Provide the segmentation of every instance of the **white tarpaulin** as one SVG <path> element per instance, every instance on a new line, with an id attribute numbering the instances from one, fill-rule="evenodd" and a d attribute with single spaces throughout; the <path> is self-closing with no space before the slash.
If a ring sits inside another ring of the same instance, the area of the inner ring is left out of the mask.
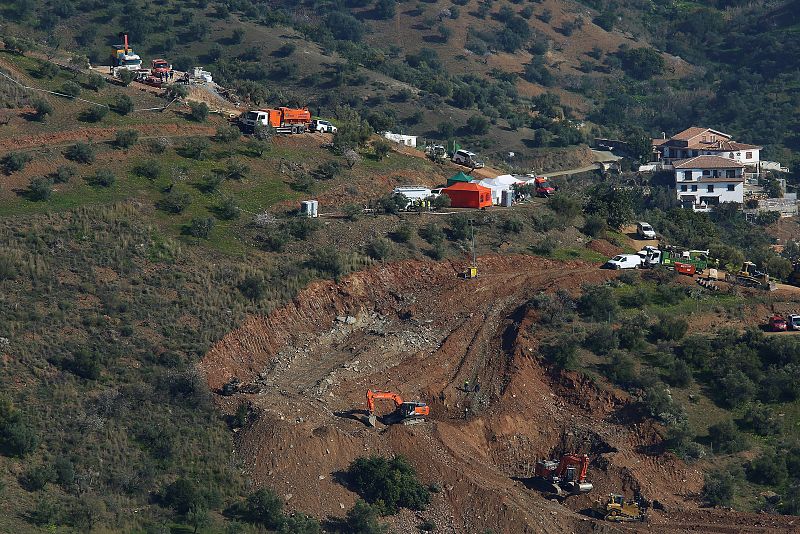
<path id="1" fill-rule="evenodd" d="M 488 178 L 480 180 L 473 180 L 472 182 L 491 189 L 493 201 L 494 204 L 501 204 L 503 191 L 512 189 L 512 185 L 524 183 L 523 181 L 511 175 L 502 175 L 494 178 Z"/>

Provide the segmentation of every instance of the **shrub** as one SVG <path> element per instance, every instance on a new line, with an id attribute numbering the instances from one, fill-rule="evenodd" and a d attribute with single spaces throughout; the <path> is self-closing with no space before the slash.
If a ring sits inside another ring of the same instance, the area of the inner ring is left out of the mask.
<path id="1" fill-rule="evenodd" d="M 451 199 L 448 195 L 444 194 L 440 194 L 433 199 L 431 206 L 435 209 L 440 209 L 449 208 L 451 205 Z"/>
<path id="2" fill-rule="evenodd" d="M 87 77 L 86 84 L 91 90 L 98 91 L 106 87 L 107 83 L 105 77 L 98 73 L 94 72 Z"/>
<path id="3" fill-rule="evenodd" d="M 377 159 L 380 161 L 384 159 L 391 151 L 391 146 L 389 142 L 385 140 L 381 139 L 373 143 L 373 150 Z"/>
<path id="4" fill-rule="evenodd" d="M 60 165 L 52 176 L 54 183 L 68 183 L 71 179 L 77 175 L 77 170 L 74 166 L 68 165 Z"/>
<path id="5" fill-rule="evenodd" d="M 467 131 L 471 134 L 476 135 L 485 135 L 489 130 L 489 121 L 484 117 L 480 115 L 473 115 L 467 120 L 466 127 Z"/>
<path id="6" fill-rule="evenodd" d="M 69 96 L 76 97 L 80 95 L 81 89 L 80 85 L 72 81 L 68 81 L 63 84 L 61 88 L 61 92 Z"/>
<path id="7" fill-rule="evenodd" d="M 391 242 L 384 238 L 377 238 L 372 240 L 367 247 L 367 252 L 370 257 L 377 260 L 386 260 L 392 255 L 393 249 Z"/>
<path id="8" fill-rule="evenodd" d="M 762 436 L 767 436 L 779 434 L 781 427 L 780 421 L 776 416 L 775 411 L 759 402 L 757 402 L 750 405 L 742 416 L 740 423 L 743 427 L 751 429 L 755 433 Z"/>
<path id="9" fill-rule="evenodd" d="M 214 219 L 209 217 L 210 218 L 193 218 L 185 229 L 185 233 L 196 238 L 208 238 L 209 235 L 214 225 Z"/>
<path id="10" fill-rule="evenodd" d="M 230 143 L 238 140 L 241 135 L 240 129 L 233 125 L 222 125 L 217 127 L 215 138 L 215 140 L 224 143 Z"/>
<path id="11" fill-rule="evenodd" d="M 730 506 L 733 500 L 737 486 L 736 481 L 732 474 L 724 471 L 714 471 L 704 476 L 704 484 L 702 492 L 703 498 L 707 503 L 713 506 Z"/>
<path id="12" fill-rule="evenodd" d="M 93 163 L 95 159 L 95 151 L 93 146 L 87 143 L 82 142 L 78 142 L 69 148 L 64 152 L 64 156 L 68 159 L 78 163 L 87 164 Z"/>
<path id="13" fill-rule="evenodd" d="M 135 78 L 135 73 L 126 69 L 122 69 L 117 71 L 117 77 L 122 85 L 126 87 L 130 85 Z"/>
<path id="14" fill-rule="evenodd" d="M 618 347 L 618 339 L 615 331 L 607 326 L 598 326 L 591 331 L 584 340 L 584 347 L 599 355 L 606 355 Z"/>
<path id="15" fill-rule="evenodd" d="M 42 490 L 48 482 L 53 482 L 55 477 L 53 470 L 48 466 L 41 465 L 27 469 L 21 476 L 19 481 L 21 486 L 28 491 L 31 492 Z"/>
<path id="16" fill-rule="evenodd" d="M 202 494 L 195 483 L 185 478 L 179 478 L 164 488 L 162 495 L 162 502 L 179 514 L 186 515 L 192 508 L 201 507 L 205 504 Z"/>
<path id="17" fill-rule="evenodd" d="M 96 172 L 88 181 L 93 185 L 102 187 L 107 188 L 113 186 L 116 180 L 116 177 L 113 172 L 107 169 L 101 169 Z"/>
<path id="18" fill-rule="evenodd" d="M 348 478 L 355 491 L 368 502 L 377 506 L 381 514 L 390 514 L 397 513 L 401 507 L 409 508 L 413 510 L 422 510 L 430 500 L 429 490 L 419 482 L 415 471 L 408 461 L 401 456 L 396 456 L 388 460 L 380 456 L 359 457 L 351 463 L 348 469 Z"/>
<path id="19" fill-rule="evenodd" d="M 471 221 L 466 215 L 456 215 L 450 219 L 450 227 L 449 234 L 451 239 L 456 240 L 464 240 L 470 238 L 471 234 Z"/>
<path id="20" fill-rule="evenodd" d="M 178 150 L 178 152 L 181 156 L 196 160 L 204 160 L 210 147 L 208 140 L 204 138 L 192 138 L 185 141 L 183 145 Z"/>
<path id="21" fill-rule="evenodd" d="M 2 163 L 4 170 L 7 174 L 24 170 L 25 166 L 30 162 L 32 158 L 29 154 L 20 152 L 11 152 L 3 158 Z"/>
<path id="22" fill-rule="evenodd" d="M 166 194 L 158 203 L 159 209 L 174 214 L 181 214 L 191 203 L 191 196 L 187 193 L 173 190 Z"/>
<path id="23" fill-rule="evenodd" d="M 445 235 L 442 229 L 438 225 L 433 222 L 430 222 L 419 229 L 418 233 L 424 240 L 433 245 L 441 243 L 444 241 Z"/>
<path id="24" fill-rule="evenodd" d="M 514 233 L 516 234 L 521 233 L 524 228 L 524 224 L 520 217 L 512 216 L 503 221 L 501 228 L 504 232 L 509 233 Z"/>
<path id="25" fill-rule="evenodd" d="M 751 461 L 747 469 L 747 478 L 751 481 L 759 484 L 771 486 L 780 486 L 785 482 L 788 476 L 785 457 L 772 450 L 765 450 L 759 457 Z"/>
<path id="26" fill-rule="evenodd" d="M 217 191 L 223 180 L 222 176 L 216 172 L 212 174 L 203 176 L 200 181 L 197 185 L 198 189 L 204 193 L 212 193 Z"/>
<path id="27" fill-rule="evenodd" d="M 171 139 L 164 137 L 148 140 L 148 147 L 151 152 L 155 154 L 163 154 L 172 144 Z"/>
<path id="28" fill-rule="evenodd" d="M 224 172 L 225 177 L 230 180 L 240 180 L 244 179 L 248 175 L 250 171 L 250 167 L 246 164 L 239 161 L 230 161 Z"/>
<path id="29" fill-rule="evenodd" d="M 629 353 L 619 350 L 611 351 L 609 362 L 604 368 L 604 373 L 609 380 L 618 385 L 625 387 L 629 387 L 638 383 L 638 378 L 636 373 L 635 362 Z"/>
<path id="30" fill-rule="evenodd" d="M 161 165 L 157 160 L 152 159 L 141 161 L 135 164 L 132 170 L 135 175 L 147 178 L 147 179 L 154 180 L 161 174 Z"/>
<path id="31" fill-rule="evenodd" d="M 204 102 L 200 102 L 190 101 L 189 104 L 190 112 L 189 114 L 192 120 L 199 122 L 204 122 L 207 120 L 209 113 L 209 109 L 208 105 Z"/>
<path id="32" fill-rule="evenodd" d="M 48 115 L 51 115 L 54 111 L 54 109 L 50 102 L 40 97 L 36 97 L 31 100 L 31 105 L 34 109 L 34 119 L 40 121 L 44 121 Z"/>
<path id="33" fill-rule="evenodd" d="M 276 252 L 281 252 L 289 240 L 289 235 L 284 231 L 274 231 L 260 237 L 259 239 L 263 244 L 264 248 L 269 251 Z"/>
<path id="34" fill-rule="evenodd" d="M 262 488 L 250 494 L 244 502 L 237 503 L 228 510 L 229 514 L 239 518 L 250 523 L 261 525 L 271 530 L 278 530 L 283 524 L 284 518 L 282 513 L 283 507 L 283 502 L 275 493 L 268 489 Z"/>
<path id="35" fill-rule="evenodd" d="M 99 122 L 106 116 L 108 112 L 108 108 L 104 106 L 91 106 L 80 113 L 78 120 L 85 122 L 90 122 L 92 123 Z"/>
<path id="36" fill-rule="evenodd" d="M 576 370 L 578 363 L 578 343 L 574 336 L 566 335 L 561 335 L 542 346 L 542 352 L 546 358 L 561 368 L 568 370 Z"/>
<path id="37" fill-rule="evenodd" d="M 73 354 L 71 359 L 64 362 L 65 369 L 77 376 L 89 380 L 96 380 L 100 377 L 101 371 L 96 355 L 85 349 L 80 349 Z"/>
<path id="38" fill-rule="evenodd" d="M 345 273 L 346 269 L 343 258 L 337 248 L 333 247 L 314 248 L 309 259 L 309 266 L 321 273 L 329 275 L 335 279 Z"/>
<path id="39" fill-rule="evenodd" d="M 728 407 L 737 407 L 744 404 L 752 399 L 755 394 L 756 387 L 752 380 L 739 369 L 731 369 L 718 381 L 717 393 L 719 402 Z"/>
<path id="40" fill-rule="evenodd" d="M 38 201 L 43 201 L 48 199 L 52 193 L 53 183 L 54 183 L 52 179 L 44 177 L 36 177 L 29 183 L 28 196 L 31 200 Z"/>
<path id="41" fill-rule="evenodd" d="M 390 236 L 393 240 L 399 243 L 406 243 L 410 242 L 413 235 L 413 228 L 407 223 L 403 223 L 397 227 L 394 232 L 391 233 Z"/>
<path id="42" fill-rule="evenodd" d="M 121 115 L 126 115 L 134 111 L 134 104 L 131 98 L 127 95 L 121 94 L 117 94 L 110 108 L 115 112 Z"/>
<path id="43" fill-rule="evenodd" d="M 712 450 L 719 453 L 732 453 L 739 452 L 747 448 L 745 437 L 737 428 L 732 420 L 727 419 L 708 427 L 709 437 Z"/>
<path id="44" fill-rule="evenodd" d="M 345 524 L 348 532 L 354 534 L 385 534 L 388 530 L 388 525 L 379 522 L 379 511 L 377 506 L 371 506 L 363 500 L 358 500 L 353 507 L 348 512 L 345 519 Z"/>
<path id="45" fill-rule="evenodd" d="M 38 440 L 35 433 L 20 413 L 13 405 L 9 399 L 0 394 L 0 454 L 8 456 L 24 457 L 35 450 L 38 444 Z"/>
<path id="46" fill-rule="evenodd" d="M 252 301 L 259 301 L 266 295 L 267 287 L 264 278 L 257 274 L 249 274 L 238 284 L 238 288 L 245 297 Z"/>
<path id="47" fill-rule="evenodd" d="M 683 318 L 679 316 L 668 316 L 661 317 L 661 318 L 651 325 L 650 330 L 652 336 L 657 340 L 676 341 L 682 339 L 685 335 L 688 329 L 688 322 Z"/>
<path id="48" fill-rule="evenodd" d="M 582 294 L 577 302 L 577 308 L 580 314 L 595 321 L 610 321 L 615 318 L 619 310 L 615 295 L 610 287 L 603 285 L 595 286 L 584 286 Z"/>
<path id="49" fill-rule="evenodd" d="M 319 223 L 316 219 L 306 218 L 297 218 L 291 220 L 286 226 L 287 231 L 296 239 L 304 240 L 310 237 L 313 233 L 319 229 Z"/>
<path id="50" fill-rule="evenodd" d="M 129 148 L 135 145 L 138 140 L 139 132 L 135 130 L 121 130 L 117 131 L 114 143 L 118 148 Z"/>
<path id="51" fill-rule="evenodd" d="M 229 197 L 225 197 L 214 209 L 215 214 L 222 220 L 232 220 L 239 217 L 240 211 L 233 198 Z"/>
<path id="52" fill-rule="evenodd" d="M 691 383 L 692 377 L 692 373 L 688 364 L 681 360 L 673 359 L 663 376 L 664 380 L 669 384 L 676 387 L 686 387 Z"/>

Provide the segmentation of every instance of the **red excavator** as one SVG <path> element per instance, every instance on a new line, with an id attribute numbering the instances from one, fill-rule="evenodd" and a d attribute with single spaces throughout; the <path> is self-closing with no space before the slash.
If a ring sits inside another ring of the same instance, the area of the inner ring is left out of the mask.
<path id="1" fill-rule="evenodd" d="M 594 485 L 586 480 L 589 462 L 588 455 L 566 454 L 561 457 L 559 462 L 552 460 L 540 460 L 535 464 L 534 476 L 548 483 L 547 490 L 561 497 L 590 492 Z"/>
<path id="2" fill-rule="evenodd" d="M 384 421 L 388 424 L 399 422 L 403 422 L 403 424 L 411 424 L 422 421 L 422 418 L 429 415 L 430 409 L 424 402 L 412 401 L 404 401 L 400 395 L 392 392 L 368 390 L 366 396 L 367 400 L 368 412 L 367 424 L 370 426 L 376 426 L 377 418 L 374 413 L 376 399 L 385 399 L 392 400 L 395 405 L 395 411 L 384 418 Z"/>

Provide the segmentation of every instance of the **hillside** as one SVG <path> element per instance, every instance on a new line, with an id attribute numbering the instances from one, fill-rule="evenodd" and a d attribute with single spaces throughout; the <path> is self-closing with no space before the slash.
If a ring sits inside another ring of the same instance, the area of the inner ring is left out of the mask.
<path id="1" fill-rule="evenodd" d="M 800 390 L 794 378 L 800 363 L 800 334 L 766 331 L 770 315 L 800 313 L 800 288 L 784 284 L 800 256 L 798 218 L 748 217 L 729 203 L 705 214 L 679 208 L 668 176 L 631 173 L 637 154 L 622 160 L 623 172 L 570 172 L 553 179 L 557 194 L 474 211 L 437 201 L 430 209 L 408 209 L 392 188 L 412 184 L 437 187 L 465 167 L 429 161 L 422 151 L 387 143 L 375 133 L 386 128 L 457 141 L 489 157 L 478 178 L 509 172 L 583 168 L 594 156 L 585 144 L 594 134 L 638 140 L 696 123 L 730 130 L 740 140 L 764 143 L 766 156 L 791 166 L 797 159 L 796 3 L 654 3 L 646 9 L 637 2 L 492 1 L 196 2 L 111 3 L 14 1 L 0 4 L 0 167 L 0 532 L 264 533 L 485 532 L 794 532 L 800 512 Z M 163 55 L 183 69 L 201 63 L 245 102 L 219 110 L 198 104 L 203 88 L 161 90 L 110 80 L 104 67 L 90 70 L 75 51 L 102 65 L 120 27 L 127 29 L 144 60 Z M 600 269 L 609 257 L 654 243 L 636 238 L 635 222 L 652 222 L 661 244 L 709 251 L 723 272 L 736 273 L 746 259 L 777 281 L 775 292 L 718 281 L 712 287 L 663 268 L 622 272 Z M 243 134 L 228 113 L 261 104 L 304 104 L 339 127 L 337 134 Z M 534 461 L 572 452 L 589 454 L 592 492 L 555 501 L 531 475 Z M 379 405 L 376 430 L 363 424 L 368 388 L 393 391 L 428 404 L 431 414 L 416 425 L 384 425 L 390 406 Z M 648 522 L 618 525 L 594 516 L 592 503 L 613 491 L 649 504 Z M 358 464 L 389 460 L 395 470 L 356 475 Z M 300 200 L 319 200 L 320 218 L 298 217 Z M 475 249 L 478 278 L 462 279 Z"/>

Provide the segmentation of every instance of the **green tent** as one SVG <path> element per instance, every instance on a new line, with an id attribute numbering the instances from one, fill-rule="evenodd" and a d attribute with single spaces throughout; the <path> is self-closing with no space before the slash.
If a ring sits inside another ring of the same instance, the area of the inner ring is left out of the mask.
<path id="1" fill-rule="evenodd" d="M 447 180 L 447 186 L 450 186 L 456 183 L 467 183 L 471 182 L 474 178 L 462 172 L 461 171 Z"/>

